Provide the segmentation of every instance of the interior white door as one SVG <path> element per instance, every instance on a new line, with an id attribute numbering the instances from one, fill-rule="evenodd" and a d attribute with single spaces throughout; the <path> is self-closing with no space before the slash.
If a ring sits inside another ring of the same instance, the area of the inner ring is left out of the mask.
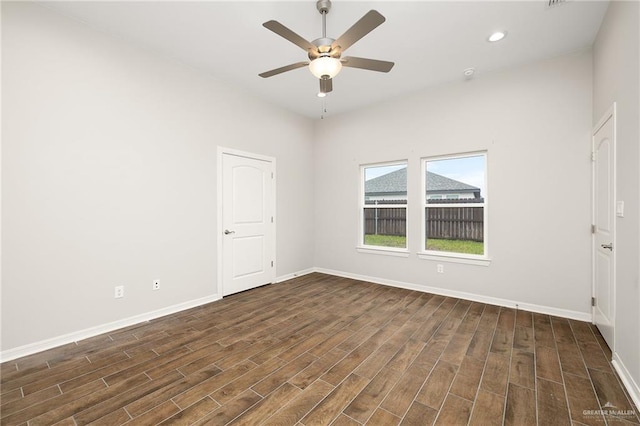
<path id="1" fill-rule="evenodd" d="M 275 226 L 273 218 L 273 174 L 274 163 L 269 161 L 224 153 L 222 159 L 222 250 L 222 292 L 223 296 L 250 289 L 273 282 L 275 275 Z"/>
<path id="2" fill-rule="evenodd" d="M 594 285 L 593 294 L 595 299 L 593 305 L 593 315 L 594 321 L 610 348 L 614 349 L 615 288 L 615 257 L 614 252 L 615 224 L 615 136 L 614 115 L 612 113 L 607 115 L 596 129 L 593 137 L 594 167 L 593 213 L 594 217 L 593 250 L 594 272 Z"/>

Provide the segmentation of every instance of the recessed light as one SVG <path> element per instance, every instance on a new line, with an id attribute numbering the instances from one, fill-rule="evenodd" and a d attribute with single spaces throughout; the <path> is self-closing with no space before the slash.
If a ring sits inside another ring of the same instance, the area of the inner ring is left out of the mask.
<path id="1" fill-rule="evenodd" d="M 472 67 L 465 69 L 463 72 L 466 78 L 467 77 L 472 77 L 475 71 L 476 70 Z"/>
<path id="2" fill-rule="evenodd" d="M 498 31 L 493 33 L 488 37 L 488 41 L 491 42 L 496 42 L 501 40 L 506 36 L 507 32 L 505 31 Z"/>

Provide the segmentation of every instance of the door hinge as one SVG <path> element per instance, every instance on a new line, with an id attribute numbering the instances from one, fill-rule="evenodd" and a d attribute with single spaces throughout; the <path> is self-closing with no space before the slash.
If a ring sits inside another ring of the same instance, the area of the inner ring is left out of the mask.
<path id="1" fill-rule="evenodd" d="M 591 153 L 591 161 L 594 162 L 596 161 L 596 153 L 595 151 Z"/>
<path id="2" fill-rule="evenodd" d="M 591 306 L 594 307 L 596 306 L 596 299 L 597 298 L 593 297 L 591 299 Z"/>
<path id="3" fill-rule="evenodd" d="M 274 218 L 272 215 L 271 219 L 271 223 L 274 223 Z"/>
<path id="4" fill-rule="evenodd" d="M 596 233 L 596 225 L 592 224 L 591 227 L 591 233 L 594 234 Z"/>
<path id="5" fill-rule="evenodd" d="M 271 267 L 275 266 L 274 265 L 274 261 L 271 261 Z"/>
<path id="6" fill-rule="evenodd" d="M 274 174 L 272 171 L 271 173 L 271 177 L 273 180 L 274 176 Z"/>

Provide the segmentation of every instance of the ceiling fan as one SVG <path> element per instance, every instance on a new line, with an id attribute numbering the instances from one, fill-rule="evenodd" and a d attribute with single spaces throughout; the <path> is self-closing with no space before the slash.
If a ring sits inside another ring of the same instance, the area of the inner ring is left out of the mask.
<path id="1" fill-rule="evenodd" d="M 320 89 L 318 96 L 324 96 L 333 90 L 332 78 L 337 75 L 343 66 L 381 72 L 389 72 L 395 64 L 391 62 L 357 57 L 341 57 L 342 53 L 351 46 L 385 21 L 385 17 L 375 10 L 370 10 L 341 36 L 337 39 L 327 38 L 326 33 L 326 17 L 331 7 L 331 0 L 318 0 L 316 6 L 322 17 L 322 37 L 310 42 L 275 20 L 266 21 L 263 26 L 298 46 L 307 52 L 309 60 L 288 65 L 259 74 L 260 77 L 267 78 L 292 70 L 308 66 L 312 74 L 319 79 Z"/>

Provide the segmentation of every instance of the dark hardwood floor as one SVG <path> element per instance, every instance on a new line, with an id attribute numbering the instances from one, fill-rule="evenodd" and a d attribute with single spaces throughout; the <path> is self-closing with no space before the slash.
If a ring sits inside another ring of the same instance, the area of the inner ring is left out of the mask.
<path id="1" fill-rule="evenodd" d="M 595 328 L 587 323 L 313 273 L 303 277 L 238 294 L 210 304 L 5 363 L 1 367 L 1 423 L 5 425 L 164 424 L 366 425 L 579 425 L 638 424 L 637 409 L 632 406 L 609 361 L 611 353 Z"/>

